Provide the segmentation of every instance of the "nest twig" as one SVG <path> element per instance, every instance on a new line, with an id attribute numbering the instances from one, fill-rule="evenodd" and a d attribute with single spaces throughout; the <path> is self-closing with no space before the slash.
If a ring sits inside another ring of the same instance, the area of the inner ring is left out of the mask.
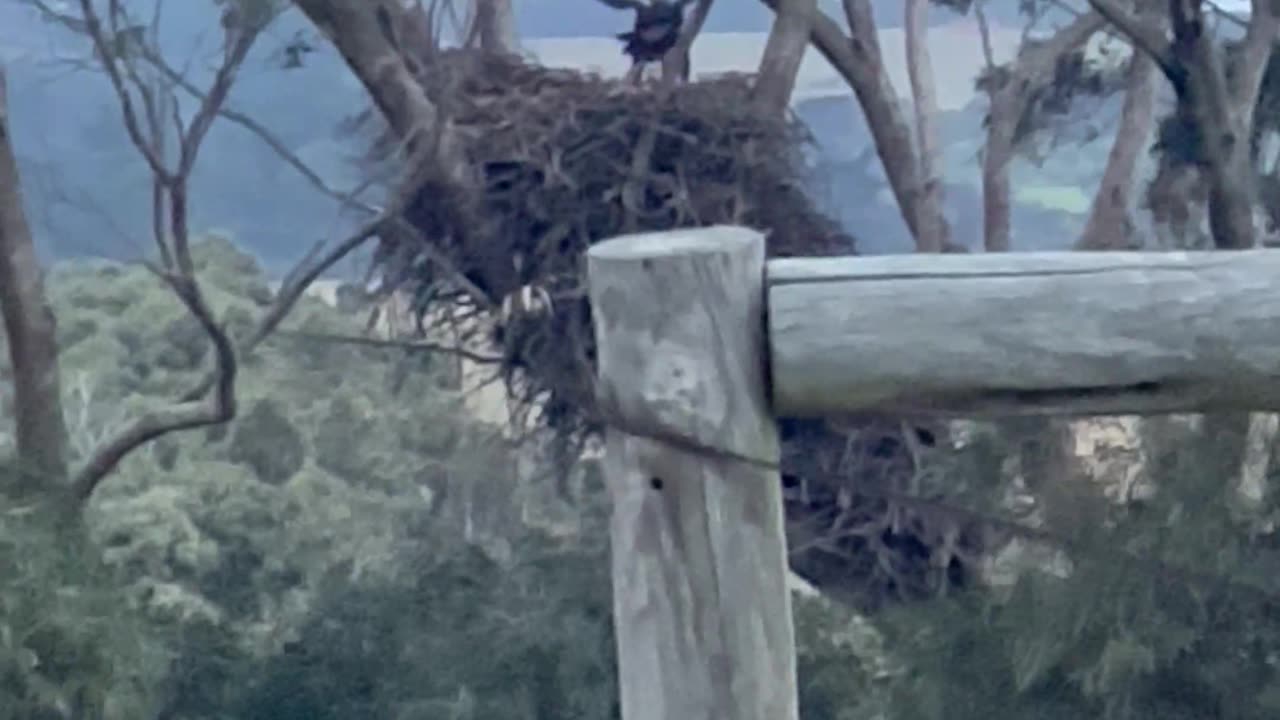
<path id="1" fill-rule="evenodd" d="M 630 86 L 589 74 L 539 67 L 508 56 L 456 49 L 434 57 L 421 78 L 429 94 L 447 113 L 484 185 L 473 198 L 441 197 L 445 189 L 428 182 L 404 217 L 419 232 L 383 237 L 381 254 L 384 274 L 397 287 L 422 300 L 421 313 L 439 297 L 440 254 L 497 308 L 511 294 L 531 285 L 550 301 L 554 310 L 504 318 L 494 338 L 500 343 L 518 401 L 539 406 L 541 419 L 556 430 L 575 435 L 590 429 L 593 338 L 583 284 L 584 251 L 593 243 L 624 233 L 723 224 L 744 224 L 767 231 L 769 253 L 773 256 L 847 254 L 854 251 L 854 241 L 815 209 L 805 193 L 802 151 L 810 137 L 795 119 L 767 117 L 748 111 L 749 77 L 735 74 L 687 85 Z M 385 134 L 375 143 L 374 158 L 384 158 L 396 141 Z"/>
<path id="2" fill-rule="evenodd" d="M 594 401 L 595 346 L 584 282 L 585 251 L 591 244 L 625 233 L 726 224 L 746 225 L 764 231 L 770 257 L 854 254 L 854 240 L 817 211 L 807 195 L 803 153 L 811 137 L 793 117 L 768 117 L 749 111 L 750 77 L 735 74 L 688 84 L 635 87 L 583 73 L 537 67 L 511 57 L 461 50 L 434 56 L 419 80 L 456 129 L 483 185 L 464 198 L 448 186 L 426 182 L 403 216 L 415 232 L 385 234 L 379 254 L 384 284 L 413 296 L 418 314 L 441 316 L 439 305 L 481 295 L 489 301 L 502 372 L 518 408 L 537 409 L 540 422 L 576 447 L 600 429 Z M 788 500 L 791 532 L 818 521 L 837 535 L 810 549 L 807 560 L 793 555 L 793 566 L 865 586 L 858 597 L 915 597 L 955 576 L 957 545 L 969 548 L 971 534 L 924 511 L 848 489 L 865 480 L 877 487 L 894 486 L 920 470 L 911 458 L 911 442 L 851 450 L 847 432 L 819 425 L 784 441 L 792 457 L 821 460 L 826 479 L 807 484 L 808 496 Z M 372 161 L 387 161 L 398 142 L 385 129 L 373 142 Z M 449 278 L 465 277 L 466 293 Z M 832 484 L 832 472 L 852 479 Z M 889 434 L 898 433 L 901 423 L 889 422 Z"/>

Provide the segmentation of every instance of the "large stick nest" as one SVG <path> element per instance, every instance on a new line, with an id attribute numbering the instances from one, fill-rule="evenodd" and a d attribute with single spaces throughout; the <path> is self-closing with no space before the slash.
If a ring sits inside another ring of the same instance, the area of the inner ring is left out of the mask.
<path id="1" fill-rule="evenodd" d="M 451 120 L 477 178 L 478 190 L 427 180 L 404 215 L 416 232 L 386 233 L 378 253 L 386 282 L 416 297 L 416 310 L 423 316 L 446 303 L 486 298 L 490 317 L 501 317 L 495 335 L 509 388 L 524 407 L 538 407 L 541 421 L 564 437 L 579 439 L 598 430 L 593 399 L 595 347 L 585 288 L 585 250 L 593 243 L 626 233 L 723 224 L 745 225 L 765 231 L 769 256 L 853 255 L 855 240 L 818 212 L 803 189 L 808 133 L 793 117 L 769 117 L 749 109 L 750 77 L 735 74 L 672 87 L 626 85 L 589 74 L 537 67 L 509 57 L 470 51 L 448 51 L 431 58 L 420 78 L 429 95 Z M 938 537 L 955 538 L 955 528 L 921 527 L 904 532 L 901 519 L 911 513 L 880 500 L 862 499 L 859 512 L 848 512 L 853 491 L 800 481 L 790 474 L 788 484 L 806 489 L 790 503 L 792 531 L 801 528 L 800 515 L 835 535 L 795 566 L 821 585 L 835 575 L 857 604 L 872 608 L 887 595 L 916 596 L 956 581 L 951 560 L 930 555 Z M 803 433 L 788 433 L 789 456 L 828 459 L 823 467 L 843 469 L 846 486 L 860 481 L 850 463 L 849 434 L 806 423 Z M 901 466 L 905 451 L 898 422 L 865 422 L 858 425 L 867 462 L 900 466 L 898 475 L 916 472 Z M 396 139 L 385 133 L 374 143 L 374 159 L 390 157 Z M 869 560 L 868 548 L 895 556 L 889 562 Z M 868 514 L 894 518 L 893 525 L 868 523 Z M 893 534 L 927 538 L 895 545 Z M 859 525 L 861 534 L 845 534 L 841 523 Z M 820 552 L 846 560 L 814 560 Z M 850 579 L 863 589 L 849 593 Z"/>
<path id="2" fill-rule="evenodd" d="M 448 114 L 483 187 L 477 197 L 462 197 L 429 181 L 405 214 L 419 235 L 385 239 L 383 249 L 399 286 L 412 290 L 424 306 L 436 299 L 441 267 L 433 249 L 442 248 L 451 264 L 495 305 L 529 286 L 533 297 L 552 300 L 553 312 L 517 313 L 505 318 L 498 336 L 517 393 L 522 404 L 538 403 L 546 424 L 575 435 L 589 428 L 594 347 L 583 283 L 586 249 L 593 243 L 624 233 L 721 224 L 740 224 L 766 230 L 770 255 L 849 254 L 855 242 L 814 209 L 801 186 L 805 130 L 791 118 L 768 118 L 748 111 L 749 78 L 736 75 L 664 90 L 629 86 L 588 74 L 531 66 L 509 56 L 450 50 L 431 60 L 423 80 L 431 96 Z"/>

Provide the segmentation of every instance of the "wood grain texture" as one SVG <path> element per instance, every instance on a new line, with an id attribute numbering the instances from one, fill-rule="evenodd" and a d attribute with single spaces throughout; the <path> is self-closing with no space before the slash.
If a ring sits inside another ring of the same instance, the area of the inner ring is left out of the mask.
<path id="1" fill-rule="evenodd" d="M 716 460 L 613 428 L 607 432 L 605 468 L 613 504 L 612 535 L 614 603 L 623 720 L 794 720 L 797 716 L 794 640 L 787 573 L 780 481 L 776 471 L 729 459 Z M 764 316 L 764 243 L 758 232 L 736 227 L 715 227 L 696 230 L 625 236 L 593 246 L 588 255 L 589 288 L 597 341 L 600 400 L 626 427 L 679 434 L 738 454 L 776 463 L 780 454 L 775 424 L 766 399 Z"/>
<path id="2" fill-rule="evenodd" d="M 1280 408 L 1280 250 L 1235 252 L 1131 253 L 1084 253 L 1074 252 L 774 260 L 767 265 L 769 336 L 774 411 L 784 416 L 804 417 L 869 410 L 921 412 L 943 416 L 1146 413 Z"/>

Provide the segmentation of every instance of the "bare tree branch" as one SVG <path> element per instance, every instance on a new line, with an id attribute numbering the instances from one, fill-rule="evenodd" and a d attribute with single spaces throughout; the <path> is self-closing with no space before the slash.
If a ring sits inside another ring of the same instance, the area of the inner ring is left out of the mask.
<path id="1" fill-rule="evenodd" d="M 809 43 L 809 37 L 817 7 L 817 0 L 775 0 L 775 16 L 758 69 L 751 99 L 763 111 L 778 114 L 786 112 L 795 85 L 799 70 Z"/>
<path id="2" fill-rule="evenodd" d="M 979 33 L 986 68 L 988 72 L 996 70 L 996 65 L 989 24 L 984 9 L 985 0 L 976 0 L 973 7 L 977 26 Z"/>
<path id="3" fill-rule="evenodd" d="M 814 12 L 809 39 L 853 90 L 866 119 L 877 153 L 907 228 L 918 244 L 920 236 L 919 197 L 922 185 L 912 139 L 912 128 L 898 101 L 898 95 L 885 69 L 869 0 L 845 0 L 845 9 L 853 35 L 847 36 L 837 22 L 820 9 Z M 777 11 L 780 0 L 760 0 L 764 5 Z"/>
<path id="4" fill-rule="evenodd" d="M 382 231 L 392 216 L 388 211 L 384 211 L 322 255 L 305 259 L 289 273 L 268 310 L 259 318 L 252 331 L 239 344 L 238 355 L 245 356 L 251 353 L 276 330 L 315 280 L 370 239 Z M 204 396 L 218 383 L 221 376 L 219 369 L 215 368 L 199 382 L 181 396 L 182 402 L 193 402 Z"/>
<path id="5" fill-rule="evenodd" d="M 662 63 L 662 77 L 670 82 L 679 79 L 688 81 L 691 71 L 691 48 L 702 29 L 715 0 L 697 0 L 692 13 L 685 21 L 681 31 L 680 37 L 675 47 L 664 56 Z"/>
<path id="6" fill-rule="evenodd" d="M 217 112 L 220 116 L 250 132 L 265 144 L 282 160 L 323 194 L 345 205 L 356 207 L 365 212 L 376 213 L 376 209 L 356 198 L 360 191 L 341 191 L 334 188 L 308 165 L 268 128 L 247 114 L 222 105 Z M 206 102 L 209 95 L 189 81 L 152 48 L 147 48 L 144 54 L 145 59 L 173 83 L 201 102 Z"/>
<path id="7" fill-rule="evenodd" d="M 242 357 L 250 353 L 276 330 L 314 281 L 370 239 L 378 235 L 396 230 L 414 232 L 401 217 L 401 213 L 418 188 L 416 171 L 410 169 L 392 194 L 391 200 L 383 210 L 342 241 L 323 254 L 317 253 L 306 258 L 288 273 L 271 306 L 239 346 L 238 352 Z M 442 266 L 473 300 L 482 304 L 490 304 L 484 294 L 469 281 L 440 254 L 432 253 L 428 244 L 427 253 Z M 206 394 L 217 380 L 216 372 L 208 375 L 198 384 L 182 396 L 183 401 L 192 401 Z M 416 159 L 412 157 L 407 164 L 412 168 L 416 167 Z"/>
<path id="8" fill-rule="evenodd" d="M 1205 12 L 1201 3 L 1169 0 L 1166 10 L 1173 40 L 1161 43 L 1154 37 L 1156 30 L 1141 23 L 1115 5 L 1115 0 L 1088 0 L 1136 45 L 1154 58 L 1176 91 L 1178 121 L 1188 128 L 1196 128 L 1199 139 L 1196 158 L 1208 186 L 1208 211 L 1210 228 L 1215 246 L 1222 249 L 1241 249 L 1256 246 L 1258 234 L 1254 214 L 1256 198 L 1252 150 L 1253 115 L 1266 66 L 1273 50 L 1279 24 L 1269 0 L 1255 0 L 1234 85 L 1228 82 L 1219 48 L 1205 25 Z"/>
<path id="9" fill-rule="evenodd" d="M 71 479 L 74 497 L 83 503 L 128 454 L 149 442 L 170 433 L 229 421 L 235 414 L 234 390 L 237 367 L 235 352 L 229 337 L 216 321 L 197 280 L 191 254 L 188 215 L 188 183 L 201 146 L 262 26 L 244 24 L 225 27 L 229 36 L 224 57 L 210 89 L 188 125 L 175 116 L 179 157 L 173 170 L 165 166 L 165 134 L 159 117 L 162 113 L 151 92 L 129 63 L 131 59 L 114 52 L 90 0 L 81 0 L 86 31 L 98 52 L 98 59 L 110 78 L 125 113 L 126 129 L 137 150 L 149 161 L 155 181 L 153 196 L 163 207 L 153 210 L 163 267 L 154 269 L 203 328 L 215 349 L 215 393 L 203 402 L 183 402 L 145 414 L 126 425 L 122 431 L 100 444 Z M 133 79 L 148 111 L 150 133 L 145 133 L 133 108 L 125 78 Z M 115 32 L 124 13 L 117 0 L 110 0 L 109 24 Z"/>
<path id="10" fill-rule="evenodd" d="M 1135 47 L 1148 54 L 1172 81 L 1176 68 L 1170 45 L 1162 26 L 1153 26 L 1143 23 L 1136 15 L 1121 7 L 1113 0 L 1088 0 L 1090 6 L 1112 26 L 1122 33 Z"/>
<path id="11" fill-rule="evenodd" d="M 188 310 L 199 322 L 214 346 L 217 369 L 216 392 L 205 401 L 181 403 L 145 414 L 133 420 L 121 431 L 98 447 L 72 479 L 74 497 L 83 502 L 87 500 L 98 486 L 119 464 L 127 455 L 149 442 L 174 432 L 227 422 L 234 417 L 236 411 L 235 392 L 237 365 L 235 351 L 226 333 L 215 320 L 191 276 L 152 268 L 167 283 Z"/>
<path id="12" fill-rule="evenodd" d="M 80 0 L 82 15 L 81 21 L 86 33 L 92 41 L 96 54 L 110 81 L 119 101 L 126 130 L 135 147 L 147 162 L 154 174 L 164 182 L 170 182 L 171 172 L 167 169 L 150 144 L 142 131 L 133 102 L 132 94 L 126 86 L 113 50 L 109 43 L 109 38 L 115 38 L 114 34 L 109 36 L 103 29 L 101 20 L 93 6 L 92 0 Z"/>
<path id="13" fill-rule="evenodd" d="M 416 36 L 422 29 L 415 27 L 409 12 L 398 2 L 369 2 L 365 0 L 294 0 L 294 4 L 334 45 L 369 93 L 396 136 L 402 140 L 409 155 L 417 155 L 420 147 L 436 148 L 422 165 L 421 172 L 467 186 L 472 186 L 472 169 L 455 134 L 448 128 L 440 110 L 432 101 L 415 77 L 416 59 L 402 49 L 400 38 Z"/>
<path id="14" fill-rule="evenodd" d="M 1011 245 L 1011 193 L 1009 167 L 1014 155 L 1017 127 L 1027 108 L 1034 90 L 1042 84 L 1049 81 L 1058 60 L 1070 51 L 1079 47 L 1106 24 L 1100 13 L 1090 12 L 1077 17 L 1069 24 L 1061 28 L 1048 40 L 1024 49 L 1010 65 L 1006 78 L 992 78 L 988 116 L 988 135 L 982 159 L 983 188 L 984 247 L 989 252 L 1007 252 Z"/>
<path id="15" fill-rule="evenodd" d="M 283 336 L 328 343 L 353 345 L 380 348 L 388 348 L 416 352 L 438 353 L 458 356 L 479 364 L 499 364 L 503 361 L 503 356 L 481 353 L 457 346 L 425 341 L 395 340 L 349 335 L 281 330 L 279 334 Z"/>

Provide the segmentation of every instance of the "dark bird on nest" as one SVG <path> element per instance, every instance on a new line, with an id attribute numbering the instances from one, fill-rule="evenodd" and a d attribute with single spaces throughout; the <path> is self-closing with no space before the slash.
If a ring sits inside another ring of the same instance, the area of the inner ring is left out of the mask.
<path id="1" fill-rule="evenodd" d="M 615 37 L 625 42 L 623 52 L 634 60 L 630 75 L 638 76 L 641 67 L 647 63 L 659 61 L 678 43 L 683 23 L 683 10 L 694 0 L 651 0 L 647 3 L 640 0 L 600 0 L 612 8 L 634 10 L 637 16 L 632 31 L 621 33 Z"/>

